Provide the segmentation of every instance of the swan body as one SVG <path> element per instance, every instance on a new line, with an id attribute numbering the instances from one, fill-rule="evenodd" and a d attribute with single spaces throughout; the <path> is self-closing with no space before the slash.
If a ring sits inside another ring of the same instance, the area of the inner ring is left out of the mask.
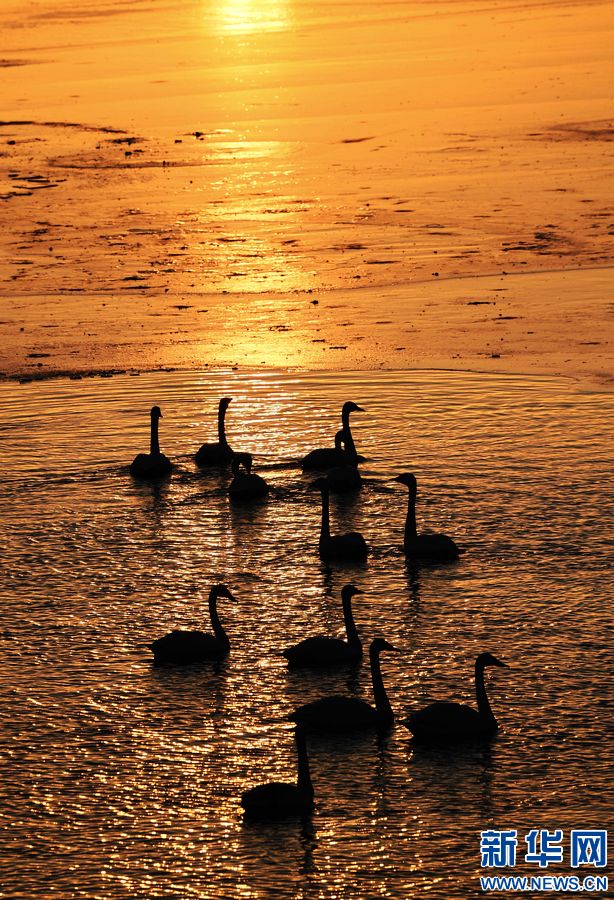
<path id="1" fill-rule="evenodd" d="M 220 596 L 231 600 L 235 599 L 225 585 L 216 585 L 211 588 L 209 596 L 209 610 L 213 634 L 200 631 L 189 631 L 175 630 L 151 643 L 150 648 L 154 655 L 154 665 L 158 666 L 169 665 L 188 665 L 205 661 L 221 659 L 229 653 L 230 643 L 217 615 L 217 601 Z"/>
<path id="2" fill-rule="evenodd" d="M 234 477 L 229 487 L 229 494 L 232 500 L 245 501 L 262 498 L 268 494 L 269 488 L 267 482 L 260 476 L 251 472 L 252 464 L 252 456 L 248 453 L 238 453 L 233 455 L 231 469 Z"/>
<path id="3" fill-rule="evenodd" d="M 141 453 L 137 455 L 130 466 L 130 474 L 136 478 L 146 480 L 156 480 L 164 478 L 172 472 L 172 463 L 165 455 L 160 452 L 158 430 L 158 423 L 163 414 L 158 406 L 153 406 L 150 412 L 150 454 Z"/>
<path id="4" fill-rule="evenodd" d="M 316 731 L 332 731 L 339 732 L 370 729 L 384 730 L 393 724 L 394 716 L 382 680 L 379 655 L 384 650 L 396 650 L 393 646 L 383 639 L 378 638 L 371 642 L 369 652 L 375 707 L 358 698 L 339 696 L 326 697 L 301 706 L 288 716 L 290 720 L 309 730 Z"/>
<path id="5" fill-rule="evenodd" d="M 327 476 L 330 491 L 341 493 L 362 489 L 362 479 L 357 467 L 356 463 L 352 464 L 348 462 L 341 465 L 336 465 L 328 471 Z M 335 434 L 335 448 L 343 453 L 344 436 L 343 429 Z"/>
<path id="6" fill-rule="evenodd" d="M 196 464 L 200 467 L 221 466 L 229 465 L 233 457 L 233 452 L 228 443 L 225 432 L 225 418 L 227 410 L 232 398 L 222 398 L 219 403 L 218 412 L 218 443 L 203 443 L 195 455 Z"/>
<path id="7" fill-rule="evenodd" d="M 415 513 L 417 490 L 417 484 L 415 476 L 409 472 L 396 477 L 395 481 L 408 486 L 408 509 L 405 526 L 404 539 L 404 549 L 407 556 L 417 559 L 438 562 L 454 561 L 458 559 L 460 551 L 453 539 L 444 534 L 432 534 L 428 533 L 418 534 L 417 530 Z"/>
<path id="8" fill-rule="evenodd" d="M 345 450 L 337 445 L 333 448 L 319 448 L 308 453 L 302 460 L 302 470 L 321 470 L 339 466 L 354 465 L 362 458 L 358 457 L 351 432 L 349 417 L 351 412 L 363 412 L 364 410 L 355 403 L 348 401 L 342 406 L 342 432 L 345 445 Z"/>
<path id="9" fill-rule="evenodd" d="M 364 560 L 368 555 L 368 547 L 362 535 L 356 531 L 340 535 L 330 536 L 329 487 L 327 478 L 319 478 L 312 484 L 312 488 L 321 490 L 322 499 L 322 514 L 320 536 L 318 548 L 321 559 Z"/>
<path id="10" fill-rule="evenodd" d="M 290 816 L 308 815 L 312 811 L 314 803 L 314 792 L 310 774 L 305 735 L 303 729 L 297 726 L 295 730 L 295 737 L 298 761 L 298 776 L 296 784 L 277 782 L 273 782 L 257 786 L 243 793 L 241 799 L 241 803 L 246 817 L 259 819 L 282 818 Z"/>
<path id="11" fill-rule="evenodd" d="M 490 706 L 484 684 L 484 669 L 489 666 L 508 667 L 490 653 L 483 653 L 477 657 L 475 665 L 475 675 L 477 710 L 467 705 L 451 702 L 435 702 L 413 714 L 402 722 L 412 733 L 415 741 L 426 743 L 455 743 L 473 739 L 488 738 L 497 731 L 498 725 Z"/>
<path id="12" fill-rule="evenodd" d="M 358 662 L 362 656 L 362 645 L 353 618 L 351 604 L 352 596 L 362 592 L 351 584 L 347 584 L 343 588 L 341 593 L 347 640 L 329 637 L 310 637 L 283 651 L 284 655 L 288 661 L 289 668 L 316 668 Z"/>

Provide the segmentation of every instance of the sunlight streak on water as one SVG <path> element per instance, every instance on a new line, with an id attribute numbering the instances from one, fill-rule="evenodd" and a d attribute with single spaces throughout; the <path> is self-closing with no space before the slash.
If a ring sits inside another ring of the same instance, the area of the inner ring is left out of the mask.
<path id="1" fill-rule="evenodd" d="M 0 692 L 6 777 L 0 788 L 0 818 L 7 826 L 6 896 L 116 898 L 187 897 L 275 897 L 412 896 L 422 892 L 441 900 L 474 895 L 477 883 L 478 831 L 485 826 L 566 828 L 600 822 L 606 808 L 607 762 L 603 760 L 607 624 L 607 499 L 611 476 L 606 448 L 611 396 L 579 392 L 568 381 L 443 372 L 295 373 L 219 371 L 2 385 L 4 478 L 0 488 L 4 537 L 2 654 L 5 674 Z M 365 640 L 382 634 L 401 650 L 384 658 L 382 671 L 398 715 L 437 697 L 472 701 L 471 668 L 476 653 L 489 648 L 513 667 L 490 677 L 490 695 L 503 729 L 488 751 L 469 747 L 451 760 L 445 753 L 414 751 L 400 724 L 386 739 L 314 740 L 309 746 L 318 807 L 310 828 L 286 822 L 267 829 L 241 825 L 238 802 L 242 789 L 262 781 L 294 778 L 294 752 L 285 714 L 297 705 L 329 691 L 371 696 L 367 668 L 306 678 L 286 672 L 279 650 L 310 633 L 340 633 L 339 588 L 352 578 L 366 592 L 355 599 L 355 617 Z M 346 398 L 365 406 L 352 420 L 366 485 L 360 496 L 332 503 L 333 529 L 361 529 L 372 547 L 369 565 L 327 568 L 316 557 L 319 502 L 295 463 L 303 453 L 332 440 Z M 218 666 L 174 672 L 151 669 L 148 643 L 175 627 L 206 627 L 205 602 L 210 583 L 227 581 L 238 601 L 219 605 L 233 645 L 229 658 Z M 228 475 L 200 474 L 191 459 L 201 442 L 214 439 L 217 400 L 232 396 L 226 427 L 232 446 L 254 453 L 254 468 L 272 484 L 270 500 L 252 508 L 231 508 L 227 498 Z M 408 568 L 400 549 L 406 497 L 393 475 L 413 469 L 419 479 L 419 523 L 454 535 L 467 553 L 453 566 Z M 149 406 L 162 406 L 161 446 L 178 466 L 169 482 L 156 488 L 131 481 L 125 466 L 147 445 Z M 23 849 L 38 859 L 38 867 L 23 867 Z"/>

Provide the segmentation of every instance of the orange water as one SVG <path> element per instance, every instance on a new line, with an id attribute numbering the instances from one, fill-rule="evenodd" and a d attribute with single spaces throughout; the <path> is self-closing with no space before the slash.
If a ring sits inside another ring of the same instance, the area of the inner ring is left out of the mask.
<path id="1" fill-rule="evenodd" d="M 4 776 L 0 784 L 3 896 L 53 898 L 350 898 L 430 896 L 442 900 L 479 896 L 480 829 L 606 827 L 610 778 L 605 727 L 608 687 L 608 495 L 612 478 L 606 437 L 613 399 L 605 394 L 581 392 L 571 381 L 439 372 L 308 374 L 214 372 L 0 385 L 3 419 L 0 440 L 4 469 L 0 493 L 3 533 L 1 722 Z M 488 676 L 488 691 L 502 729 L 488 750 L 469 747 L 452 754 L 412 750 L 408 732 L 399 723 L 381 743 L 370 737 L 311 741 L 309 746 L 317 806 L 309 828 L 290 821 L 267 827 L 242 824 L 238 802 L 242 790 L 265 780 L 295 778 L 293 741 L 285 716 L 298 704 L 333 690 L 371 697 L 368 670 L 305 677 L 287 672 L 279 650 L 309 634 L 342 631 L 338 592 L 350 578 L 365 592 L 354 601 L 356 619 L 364 640 L 383 635 L 400 649 L 383 657 L 384 680 L 397 715 L 437 698 L 474 702 L 471 679 L 474 655 L 488 649 L 511 665 Z M 373 549 L 367 565 L 327 568 L 317 557 L 319 501 L 295 463 L 305 451 L 330 442 L 346 398 L 366 409 L 352 418 L 366 484 L 358 497 L 332 503 L 333 530 L 360 529 Z M 220 669 L 153 670 L 147 644 L 174 627 L 207 627 L 205 601 L 210 584 L 227 582 L 238 602 L 219 605 L 233 647 Z M 227 475 L 197 473 L 191 457 L 202 441 L 213 439 L 217 399 L 232 395 L 227 425 L 232 447 L 249 451 L 273 490 L 267 502 L 252 508 L 230 508 Z M 466 551 L 458 564 L 410 569 L 400 549 L 406 496 L 392 476 L 410 469 L 419 478 L 419 526 L 449 532 Z M 147 449 L 148 409 L 154 402 L 162 406 L 161 445 L 178 466 L 169 483 L 158 489 L 131 481 L 126 466 L 138 451 Z M 547 870 L 571 873 L 566 863 Z"/>

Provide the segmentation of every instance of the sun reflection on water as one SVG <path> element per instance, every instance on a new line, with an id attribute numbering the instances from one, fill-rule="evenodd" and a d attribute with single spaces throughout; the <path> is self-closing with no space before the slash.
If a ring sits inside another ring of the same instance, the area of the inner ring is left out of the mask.
<path id="1" fill-rule="evenodd" d="M 256 34 L 266 32 L 276 32 L 285 30 L 289 28 L 291 20 L 289 5 L 285 0 L 225 0 L 211 5 L 207 3 L 207 16 L 212 14 L 220 30 L 227 34 L 238 35 Z"/>

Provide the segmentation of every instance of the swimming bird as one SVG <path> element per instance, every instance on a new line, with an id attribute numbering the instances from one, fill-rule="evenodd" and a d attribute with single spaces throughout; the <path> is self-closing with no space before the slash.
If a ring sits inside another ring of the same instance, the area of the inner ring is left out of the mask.
<path id="1" fill-rule="evenodd" d="M 229 487 L 229 494 L 232 500 L 243 501 L 262 498 L 268 494 L 269 488 L 265 480 L 260 476 L 251 472 L 253 460 L 250 453 L 235 453 L 232 459 L 231 470 L 234 477 Z"/>
<path id="2" fill-rule="evenodd" d="M 322 477 L 313 482 L 312 488 L 321 490 L 322 502 L 322 515 L 319 545 L 319 554 L 322 559 L 345 559 L 364 560 L 368 554 L 368 547 L 362 535 L 358 531 L 334 536 L 330 535 L 329 486 L 326 478 Z"/>
<path id="3" fill-rule="evenodd" d="M 357 455 L 350 427 L 350 413 L 355 412 L 361 412 L 365 410 L 351 401 L 347 401 L 342 408 L 342 429 L 345 449 L 333 448 L 321 448 L 313 450 L 302 459 L 302 470 L 313 470 L 326 469 L 336 466 L 349 464 L 355 465 L 363 459 Z"/>
<path id="4" fill-rule="evenodd" d="M 234 597 L 225 585 L 219 584 L 211 588 L 208 601 L 209 611 L 213 634 L 196 631 L 175 630 L 161 638 L 154 641 L 150 646 L 154 656 L 154 665 L 188 665 L 204 661 L 221 659 L 229 652 L 230 642 L 220 622 L 217 611 L 217 599 L 222 597 L 235 601 Z"/>
<path id="5" fill-rule="evenodd" d="M 477 658 L 475 664 L 475 678 L 477 710 L 467 705 L 451 702 L 436 702 L 412 714 L 401 722 L 412 732 L 415 741 L 427 743 L 452 743 L 479 738 L 488 738 L 497 731 L 498 725 L 490 706 L 484 684 L 484 669 L 489 666 L 506 667 L 508 666 L 489 653 L 482 653 Z"/>
<path id="6" fill-rule="evenodd" d="M 218 442 L 214 443 L 205 443 L 200 447 L 195 456 L 196 463 L 199 467 L 218 466 L 224 466 L 230 463 L 233 456 L 233 452 L 227 441 L 225 431 L 225 415 L 232 398 L 225 397 L 220 400 L 218 410 Z"/>
<path id="7" fill-rule="evenodd" d="M 130 472 L 133 477 L 146 480 L 154 480 L 161 479 L 171 473 L 173 467 L 171 462 L 165 455 L 160 452 L 158 429 L 159 419 L 163 417 L 159 406 L 153 406 L 150 412 L 151 421 L 150 430 L 150 454 L 141 453 L 137 455 L 130 466 Z"/>
<path id="8" fill-rule="evenodd" d="M 314 792 L 310 773 L 305 734 L 303 729 L 298 726 L 294 730 L 298 762 L 298 775 L 296 784 L 277 782 L 272 782 L 254 787 L 244 792 L 240 801 L 246 817 L 262 819 L 307 815 L 311 813 L 314 803 Z"/>
<path id="9" fill-rule="evenodd" d="M 346 584 L 341 590 L 342 604 L 347 640 L 329 637 L 310 637 L 283 651 L 290 668 L 317 667 L 358 662 L 362 656 L 362 645 L 354 622 L 351 603 L 352 597 L 362 592 L 352 584 Z"/>
<path id="10" fill-rule="evenodd" d="M 406 555 L 418 559 L 434 561 L 452 561 L 458 559 L 460 551 L 452 538 L 444 534 L 417 533 L 415 509 L 416 505 L 417 485 L 415 476 L 409 472 L 398 476 L 394 480 L 408 486 L 408 509 L 405 526 L 404 537 L 404 548 Z"/>
<path id="11" fill-rule="evenodd" d="M 362 479 L 356 464 L 347 463 L 342 465 L 335 466 L 328 471 L 327 478 L 331 492 L 343 493 L 361 489 L 362 485 Z M 344 439 L 344 432 L 341 430 L 335 434 L 335 448 L 343 453 Z"/>
<path id="12" fill-rule="evenodd" d="M 370 643 L 369 654 L 375 707 L 361 699 L 335 695 L 323 698 L 301 706 L 288 716 L 289 719 L 309 730 L 320 731 L 342 731 L 361 730 L 374 728 L 384 730 L 392 726 L 394 717 L 383 683 L 379 658 L 382 651 L 393 651 L 397 649 L 383 639 L 377 638 Z"/>

